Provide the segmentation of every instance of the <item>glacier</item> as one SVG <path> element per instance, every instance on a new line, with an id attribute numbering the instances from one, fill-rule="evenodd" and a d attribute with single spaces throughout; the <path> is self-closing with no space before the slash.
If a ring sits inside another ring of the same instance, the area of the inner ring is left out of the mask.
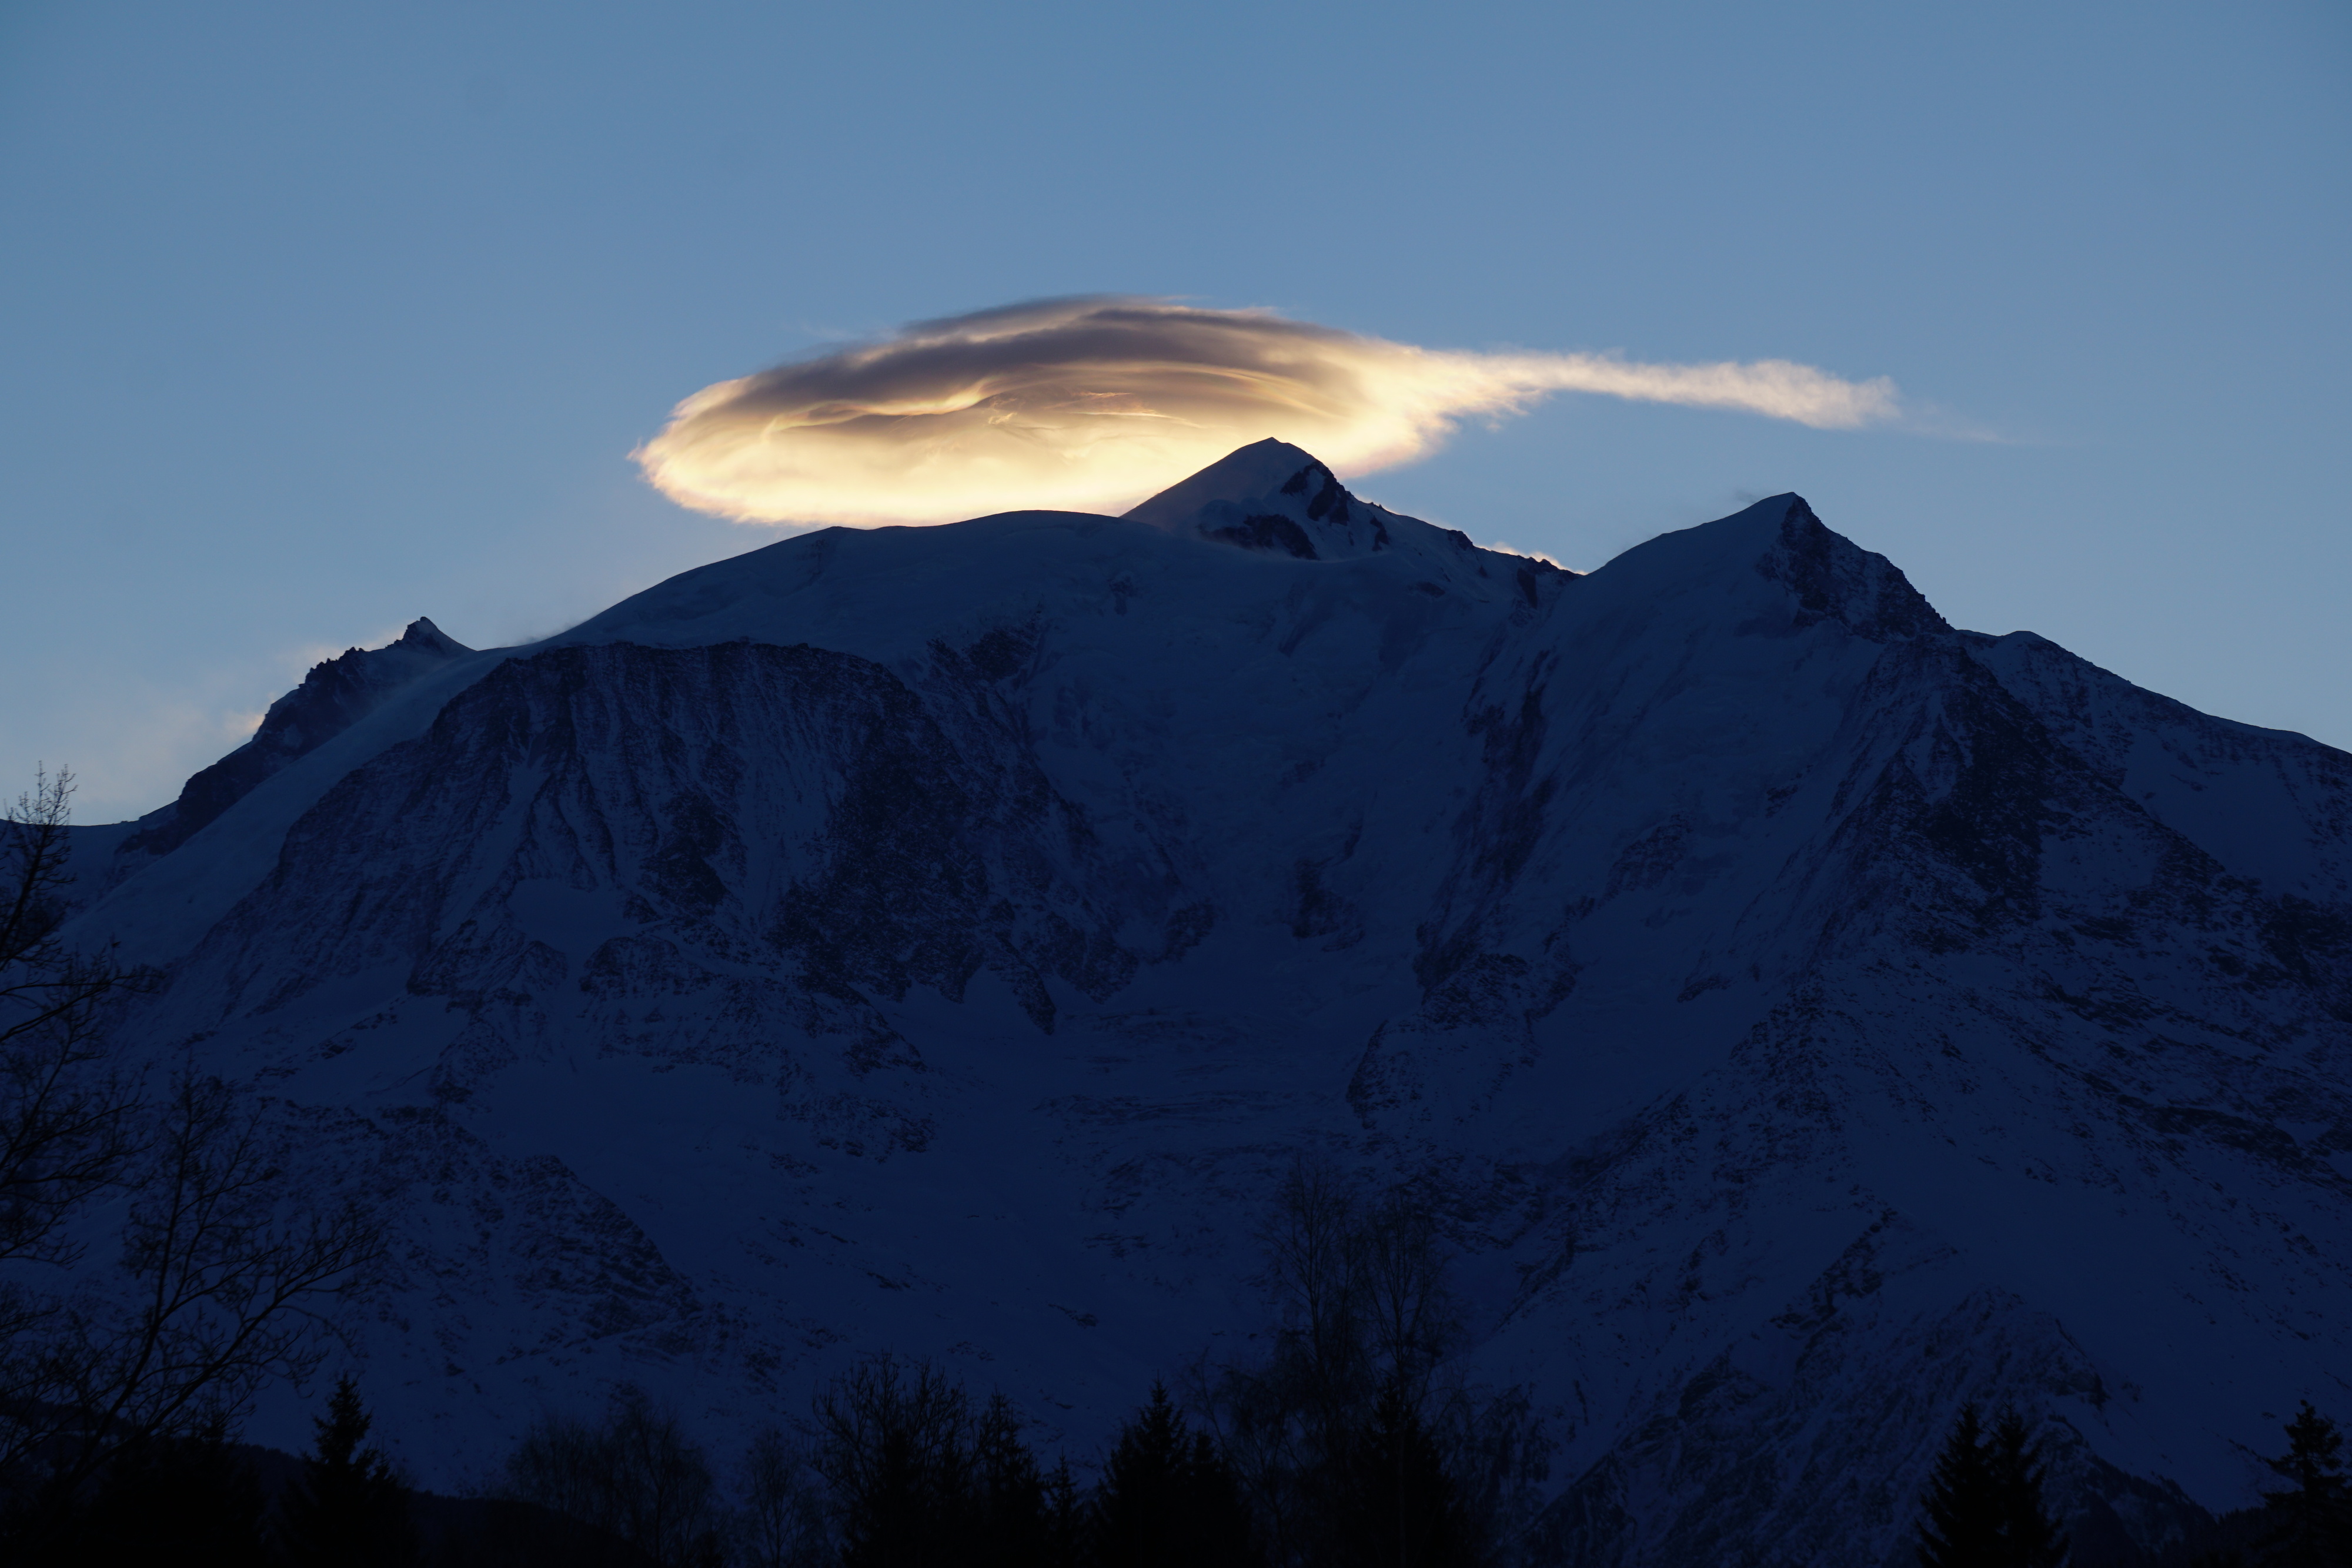
<path id="1" fill-rule="evenodd" d="M 1118 517 L 1026 511 L 936 528 L 809 532 L 678 576 L 543 643 L 477 652 L 420 622 L 398 643 L 322 664 L 236 753 L 141 823 L 79 830 L 79 936 L 163 971 L 123 1038 L 257 1088 L 300 1126 L 310 1180 L 364 1190 L 394 1224 L 394 1268 L 348 1334 L 381 1434 L 425 1485 L 463 1485 L 536 1416 L 627 1378 L 674 1402 L 716 1443 L 804 1409 L 813 1385 L 875 1349 L 933 1356 L 1083 1460 L 1157 1375 L 1246 1347 L 1266 1326 L 1255 1225 L 1300 1153 L 1415 1193 L 1441 1217 L 1470 1318 L 1469 1375 L 1528 1389 L 1554 1446 L 1529 1559 L 1567 1564 L 1905 1563 L 1915 1497 L 1959 1405 L 2014 1403 L 2045 1423 L 2079 1545 L 2158 1549 L 2196 1511 L 2248 1502 L 2278 1413 L 2352 1387 L 2352 756 L 2147 693 L 2036 636 L 1955 630 L 1901 575 L 1784 494 L 1574 574 L 1363 502 L 1307 453 L 1264 441 Z M 289 1392 L 257 1413 L 255 1437 L 299 1447 L 308 1413 Z"/>

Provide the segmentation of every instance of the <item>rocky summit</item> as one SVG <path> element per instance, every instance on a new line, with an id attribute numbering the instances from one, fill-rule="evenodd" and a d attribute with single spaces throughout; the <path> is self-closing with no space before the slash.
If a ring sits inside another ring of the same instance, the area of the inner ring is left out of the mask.
<path id="1" fill-rule="evenodd" d="M 2075 1542 L 2156 1550 L 2200 1512 L 2247 1503 L 2280 1415 L 2352 1383 L 2352 760 L 2303 737 L 2205 716 L 2035 637 L 1957 631 L 1890 565 L 1784 494 L 1573 574 L 1362 502 L 1306 452 L 1261 442 L 1119 517 L 1026 511 L 939 528 L 814 531 L 681 575 L 542 643 L 473 652 L 420 621 L 398 644 L 320 666 L 255 739 L 137 828 L 84 830 L 84 936 L 163 971 L 123 1037 L 257 1087 L 302 1125 L 308 1182 L 363 1188 L 394 1227 L 393 1278 L 348 1333 L 389 1446 L 429 1486 L 478 1474 L 534 1416 L 636 1381 L 718 1438 L 805 1408 L 812 1385 L 876 1349 L 936 1358 L 1083 1460 L 1157 1376 L 1244 1350 L 1267 1322 L 1257 1228 L 1273 1188 L 1303 1153 L 1438 1215 L 1467 1316 L 1460 1376 L 1525 1392 L 1545 1435 L 1533 1561 L 1621 1564 L 1906 1563 L 1916 1497 L 1958 1407 L 2015 1406 L 2043 1424 Z M 299 1448 L 308 1410 L 288 1396 L 253 1430 Z"/>

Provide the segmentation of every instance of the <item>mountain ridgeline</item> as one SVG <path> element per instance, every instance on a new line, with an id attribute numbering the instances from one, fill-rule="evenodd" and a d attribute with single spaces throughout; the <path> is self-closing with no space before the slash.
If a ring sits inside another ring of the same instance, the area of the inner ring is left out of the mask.
<path id="1" fill-rule="evenodd" d="M 719 1435 L 751 1431 L 869 1353 L 921 1355 L 1013 1401 L 1044 1450 L 1091 1455 L 1154 1377 L 1243 1357 L 1265 1320 L 1258 1217 L 1302 1155 L 1436 1218 L 1464 1319 L 1449 1376 L 1523 1393 L 1549 1454 L 1519 1558 L 1558 1564 L 1910 1563 L 1917 1501 L 1964 1406 L 2028 1416 L 2078 1551 L 2158 1553 L 2194 1519 L 2250 1501 L 2276 1414 L 2305 1396 L 2344 1408 L 2352 1337 L 2352 756 L 2150 695 L 2035 636 L 1954 630 L 1887 560 L 1831 531 L 1792 494 L 1644 544 L 1581 577 L 1362 502 L 1302 451 L 1251 445 L 1120 517 L 1031 511 L 934 528 L 824 529 L 683 574 L 541 644 L 470 652 L 421 621 L 394 647 L 323 665 L 236 752 L 121 844 L 75 930 L 161 971 L 122 1037 L 259 1088 L 299 1123 L 316 1182 L 363 1186 L 392 1223 L 389 1277 L 349 1336 L 383 1442 L 428 1485 L 456 1485 L 552 1408 L 643 1385 Z M 255 1429 L 299 1446 L 293 1397 Z"/>

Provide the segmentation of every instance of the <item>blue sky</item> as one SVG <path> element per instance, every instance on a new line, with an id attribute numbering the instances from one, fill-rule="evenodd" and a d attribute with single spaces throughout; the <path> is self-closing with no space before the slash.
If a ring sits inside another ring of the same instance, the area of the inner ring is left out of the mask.
<path id="1" fill-rule="evenodd" d="M 37 759 L 79 770 L 83 821 L 157 806 L 321 653 L 385 639 L 419 613 L 476 646 L 543 635 L 666 575 L 777 537 L 680 509 L 647 488 L 628 457 L 698 388 L 908 322 L 1066 293 L 1125 292 L 1284 314 L 1432 349 L 1617 350 L 1644 361 L 1792 359 L 1856 381 L 1885 375 L 1945 429 L 1818 430 L 1755 416 L 1562 394 L 1355 487 L 1396 507 L 1585 568 L 1646 537 L 1795 488 L 1836 528 L 1888 555 L 1958 624 L 2042 632 L 2129 678 L 2210 711 L 2352 747 L 2352 530 L 2341 471 L 2352 425 L 2352 10 L 2338 4 L 1997 5 L 0 5 L 0 782 L 21 789 Z"/>

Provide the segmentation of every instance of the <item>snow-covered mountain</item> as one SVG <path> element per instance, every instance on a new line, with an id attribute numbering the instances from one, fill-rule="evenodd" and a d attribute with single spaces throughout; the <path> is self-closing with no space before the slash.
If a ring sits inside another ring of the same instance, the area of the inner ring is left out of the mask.
<path id="1" fill-rule="evenodd" d="M 168 973 L 136 1029 L 295 1106 L 323 1169 L 361 1173 L 399 1218 L 399 1279 L 358 1337 L 370 1396 L 413 1469 L 445 1485 L 499 1453 L 533 1413 L 628 1376 L 677 1400 L 714 1438 L 803 1406 L 810 1384 L 873 1348 L 929 1354 L 1013 1397 L 1083 1455 L 1152 1378 L 1264 1327 L 1253 1224 L 1297 1150 L 1427 1192 L 1458 1247 L 1482 1378 L 1528 1384 L 1556 1443 L 1541 1541 L 1560 1563 L 1893 1563 L 1935 1448 L 1962 1401 L 2015 1402 L 2053 1422 L 2078 1531 L 2159 1542 L 2189 1505 L 2240 1505 L 2278 1413 L 2306 1394 L 2343 1409 L 2352 1356 L 2352 758 L 2300 737 L 2214 719 L 2128 685 L 2038 637 L 1954 631 L 1889 563 L 1828 530 L 1794 495 L 1640 546 L 1582 578 L 1359 501 L 1306 453 L 1264 442 L 1118 517 L 1033 511 L 934 528 L 811 533 L 678 576 L 544 643 L 473 653 L 419 625 L 311 694 L 112 852 L 118 883 L 80 920 Z M 290 1406 L 256 1433 L 299 1439 Z"/>

